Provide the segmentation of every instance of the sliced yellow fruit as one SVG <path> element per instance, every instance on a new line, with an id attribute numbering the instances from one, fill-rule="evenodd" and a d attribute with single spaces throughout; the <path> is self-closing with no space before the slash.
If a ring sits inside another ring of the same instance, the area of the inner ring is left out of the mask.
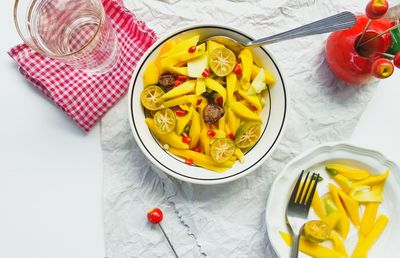
<path id="1" fill-rule="evenodd" d="M 345 246 L 339 235 L 336 232 L 332 231 L 331 230 L 330 240 L 332 241 L 333 247 L 334 250 L 339 253 L 343 255 L 341 256 L 346 258 L 349 257 L 346 250 Z"/>
<path id="2" fill-rule="evenodd" d="M 218 48 L 224 48 L 226 47 L 222 44 L 212 40 L 208 40 L 206 43 L 208 54 L 209 54 L 214 50 Z"/>
<path id="3" fill-rule="evenodd" d="M 321 219 L 324 221 L 328 224 L 331 229 L 335 229 L 337 226 L 339 220 L 341 216 L 341 213 L 339 212 L 333 212 L 323 218 Z"/>
<path id="4" fill-rule="evenodd" d="M 221 77 L 226 76 L 233 71 L 233 69 L 236 63 L 236 59 L 235 55 L 232 51 L 227 48 L 223 47 L 224 48 L 217 48 L 210 52 L 209 61 L 210 67 L 213 72 L 218 76 Z"/>
<path id="5" fill-rule="evenodd" d="M 248 120 L 260 121 L 261 123 L 261 119 L 258 115 L 258 114 L 252 111 L 245 105 L 240 102 L 234 101 L 229 105 L 232 111 L 238 116 Z"/>
<path id="6" fill-rule="evenodd" d="M 175 114 L 171 109 L 167 108 L 163 109 L 156 112 L 153 118 L 154 120 L 155 128 L 160 134 L 164 134 L 169 133 L 173 131 L 176 125 L 176 118 Z"/>
<path id="7" fill-rule="evenodd" d="M 382 191 L 379 191 L 379 189 L 373 189 L 369 186 L 365 185 L 360 185 L 362 186 L 357 186 L 353 188 L 353 189 L 350 193 L 351 198 L 359 202 L 382 202 L 383 200 L 383 196 Z"/>
<path id="8" fill-rule="evenodd" d="M 353 184 L 355 187 L 358 186 L 363 185 L 367 185 L 371 186 L 380 184 L 385 182 L 387 177 L 388 177 L 389 173 L 390 170 L 388 168 L 385 172 L 385 173 L 379 175 L 369 176 L 368 178 L 358 181 Z"/>
<path id="9" fill-rule="evenodd" d="M 237 77 L 235 73 L 231 73 L 226 77 L 227 87 L 227 99 L 228 103 L 229 103 L 233 102 L 234 98 L 233 95 L 235 91 L 237 81 Z"/>
<path id="10" fill-rule="evenodd" d="M 185 82 L 169 91 L 161 96 L 160 95 L 159 101 L 164 101 L 168 99 L 175 98 L 186 94 L 193 93 L 194 93 L 196 82 L 196 80 L 189 80 Z"/>
<path id="11" fill-rule="evenodd" d="M 193 106 L 190 106 L 189 111 L 187 114 L 181 117 L 177 117 L 176 129 L 176 133 L 179 135 L 183 133 L 185 126 L 188 124 L 192 117 L 194 110 Z"/>
<path id="12" fill-rule="evenodd" d="M 196 82 L 195 91 L 195 95 L 199 96 L 200 95 L 206 91 L 206 87 L 204 78 L 197 78 Z"/>
<path id="13" fill-rule="evenodd" d="M 326 167 L 327 170 L 332 172 L 334 171 L 344 176 L 349 179 L 354 180 L 361 180 L 366 178 L 370 176 L 370 174 L 368 171 L 351 167 L 340 164 L 327 164 Z"/>
<path id="14" fill-rule="evenodd" d="M 379 203 L 375 202 L 369 202 L 371 203 L 367 203 L 366 206 L 361 222 L 360 228 L 359 230 L 360 234 L 364 236 L 364 237 L 368 235 L 368 234 L 372 228 L 375 222 L 377 213 L 379 207 Z"/>
<path id="15" fill-rule="evenodd" d="M 346 214 L 345 208 L 343 206 L 340 200 L 339 194 L 338 192 L 338 188 L 332 184 L 328 184 L 328 185 L 332 198 L 333 201 L 341 214 L 341 216 L 337 225 L 337 228 L 338 232 L 342 237 L 342 238 L 346 239 L 350 229 L 350 221 Z"/>
<path id="16" fill-rule="evenodd" d="M 222 163 L 228 161 L 233 155 L 235 151 L 235 146 L 232 140 L 224 138 L 220 138 L 222 139 L 218 139 L 213 142 L 210 148 L 210 154 L 213 160 L 218 163 Z"/>
<path id="17" fill-rule="evenodd" d="M 244 49 L 239 55 L 240 60 L 241 58 L 242 64 L 242 77 L 240 81 L 241 86 L 243 90 L 248 90 L 250 87 L 250 79 L 252 71 L 253 65 L 253 59 L 252 54 L 249 49 Z"/>
<path id="18" fill-rule="evenodd" d="M 360 223 L 359 206 L 358 202 L 351 198 L 344 192 L 340 190 L 338 190 L 338 193 L 341 201 L 344 207 L 352 222 L 355 226 L 358 226 Z"/>
<path id="19" fill-rule="evenodd" d="M 310 241 L 316 243 L 320 243 L 325 241 L 328 240 L 331 234 L 331 230 L 329 226 L 326 222 L 319 220 L 311 220 L 306 223 L 303 228 L 305 237 Z"/>
<path id="20" fill-rule="evenodd" d="M 318 191 L 315 191 L 315 193 L 312 202 L 311 206 L 316 214 L 317 214 L 320 219 L 324 218 L 326 216 L 326 212 L 324 208 L 324 205 L 318 193 Z"/>
<path id="21" fill-rule="evenodd" d="M 205 81 L 206 87 L 212 90 L 217 92 L 222 97 L 223 101 L 224 104 L 226 100 L 226 91 L 224 87 L 217 81 L 211 78 L 205 78 Z"/>
<path id="22" fill-rule="evenodd" d="M 262 110 L 262 106 L 260 101 L 257 95 L 252 95 L 245 91 L 241 90 L 238 91 L 238 92 L 240 96 L 241 96 L 254 107 L 259 111 Z"/>
<path id="23" fill-rule="evenodd" d="M 352 255 L 353 258 L 357 258 L 366 257 L 370 249 L 377 240 L 384 230 L 389 221 L 388 217 L 384 215 L 380 215 L 377 220 L 373 227 L 366 237 L 364 238 L 360 238 Z"/>
<path id="24" fill-rule="evenodd" d="M 240 128 L 236 131 L 235 138 L 235 145 L 239 148 L 249 148 L 255 145 L 261 133 L 261 122 L 251 121 L 246 123 L 239 127 Z"/>
<path id="25" fill-rule="evenodd" d="M 196 46 L 199 40 L 199 35 L 196 35 L 182 41 L 179 43 L 172 46 L 171 47 L 169 50 L 164 52 L 161 56 L 161 57 L 165 57 L 169 56 L 182 52 L 188 52 L 189 48 L 193 46 Z"/>
<path id="26" fill-rule="evenodd" d="M 161 105 L 161 103 L 159 103 L 160 98 L 164 95 L 164 91 L 159 87 L 154 85 L 153 86 L 149 86 L 143 89 L 140 99 L 142 104 L 146 109 L 154 111 L 155 110 L 159 109 Z"/>
<path id="27" fill-rule="evenodd" d="M 179 136 L 173 131 L 169 133 L 165 134 L 160 134 L 155 128 L 154 120 L 151 118 L 146 118 L 145 121 L 151 132 L 159 141 L 170 146 L 180 149 L 189 149 L 189 145 L 185 143 L 182 142 L 182 137 Z"/>
<path id="28" fill-rule="evenodd" d="M 189 145 L 190 145 L 190 148 L 196 147 L 198 143 L 200 138 L 201 130 L 201 126 L 200 117 L 199 113 L 195 110 L 193 110 L 191 126 L 190 128 L 189 135 L 190 136 L 192 140 Z"/>
<path id="29" fill-rule="evenodd" d="M 318 258 L 341 258 L 342 256 L 341 254 L 329 248 L 313 242 L 307 240 L 302 237 L 300 239 L 299 246 L 299 250 L 304 253 L 313 257 Z M 290 234 L 283 232 L 279 232 L 282 238 L 288 246 L 292 246 L 292 238 Z"/>
<path id="30" fill-rule="evenodd" d="M 147 66 L 144 72 L 143 78 L 143 82 L 145 87 L 149 85 L 153 85 L 158 83 L 159 79 L 159 70 L 157 66 L 155 61 L 153 61 Z"/>

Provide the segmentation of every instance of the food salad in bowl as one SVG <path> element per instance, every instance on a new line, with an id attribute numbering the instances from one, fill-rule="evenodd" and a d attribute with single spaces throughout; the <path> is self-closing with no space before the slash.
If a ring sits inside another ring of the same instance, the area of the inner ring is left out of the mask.
<path id="1" fill-rule="evenodd" d="M 217 35 L 250 40 L 251 38 L 235 29 L 213 25 L 202 25 L 179 30 L 157 41 L 143 56 L 132 79 L 129 94 L 129 106 L 131 127 L 138 145 L 149 159 L 163 171 L 177 178 L 194 183 L 207 184 L 227 182 L 248 174 L 261 164 L 271 154 L 283 132 L 287 109 L 287 94 L 281 73 L 271 56 L 264 48 L 244 49 L 236 53 L 223 44 L 207 38 Z"/>

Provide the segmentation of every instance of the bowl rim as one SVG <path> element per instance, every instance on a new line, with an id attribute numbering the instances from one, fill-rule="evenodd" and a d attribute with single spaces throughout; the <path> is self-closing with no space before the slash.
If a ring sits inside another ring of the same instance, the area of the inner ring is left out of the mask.
<path id="1" fill-rule="evenodd" d="M 242 31 L 232 27 L 220 24 L 213 24 L 207 23 L 205 24 L 201 24 L 191 25 L 179 28 L 167 34 L 160 38 L 150 46 L 142 56 L 139 62 L 137 63 L 136 68 L 131 78 L 129 86 L 128 97 L 129 124 L 135 140 L 141 150 L 150 161 L 153 164 L 167 174 L 180 180 L 196 184 L 209 185 L 227 183 L 238 179 L 253 172 L 257 168 L 274 152 L 283 136 L 286 128 L 288 113 L 290 102 L 290 97 L 282 71 L 279 67 L 272 54 L 268 50 L 263 47 L 260 47 L 269 58 L 278 71 L 279 77 L 282 83 L 285 103 L 284 106 L 283 119 L 277 136 L 270 147 L 253 165 L 242 171 L 228 176 L 217 178 L 198 178 L 184 175 L 167 167 L 160 161 L 155 158 L 146 147 L 140 138 L 134 122 L 132 109 L 134 85 L 141 70 L 143 65 L 147 60 L 151 53 L 167 40 L 177 35 L 194 29 L 207 28 L 214 28 L 231 31 L 249 39 L 254 41 L 253 37 Z"/>

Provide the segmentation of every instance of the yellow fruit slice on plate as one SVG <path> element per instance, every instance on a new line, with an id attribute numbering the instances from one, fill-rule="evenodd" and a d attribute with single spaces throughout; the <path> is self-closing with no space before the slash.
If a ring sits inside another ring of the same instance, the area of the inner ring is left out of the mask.
<path id="1" fill-rule="evenodd" d="M 261 122 L 251 121 L 246 123 L 239 127 L 236 133 L 235 138 L 235 145 L 239 148 L 249 148 L 255 145 L 261 133 Z"/>
<path id="2" fill-rule="evenodd" d="M 176 125 L 176 119 L 175 114 L 171 109 L 167 108 L 166 108 L 155 113 L 154 117 L 155 129 L 161 134 L 165 134 L 169 133 L 173 131 Z"/>
<path id="3" fill-rule="evenodd" d="M 223 163 L 229 160 L 233 155 L 235 151 L 235 146 L 232 140 L 225 138 L 222 138 L 215 140 L 211 146 L 210 151 L 211 156 L 214 161 L 218 163 Z"/>
<path id="4" fill-rule="evenodd" d="M 141 96 L 141 102 L 144 107 L 149 110 L 157 110 L 162 105 L 159 102 L 161 96 L 164 95 L 164 91 L 159 87 L 154 85 L 152 86 L 147 87 L 142 91 Z"/>
<path id="5" fill-rule="evenodd" d="M 226 48 L 217 48 L 212 51 L 211 52 L 209 57 L 210 67 L 213 72 L 218 76 L 221 77 L 226 76 L 233 71 L 233 69 L 236 63 L 236 58 L 233 52 L 230 50 Z"/>

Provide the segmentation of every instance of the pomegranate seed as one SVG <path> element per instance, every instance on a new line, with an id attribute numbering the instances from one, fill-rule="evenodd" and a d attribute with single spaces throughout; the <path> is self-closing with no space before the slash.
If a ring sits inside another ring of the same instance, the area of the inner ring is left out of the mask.
<path id="1" fill-rule="evenodd" d="M 233 133 L 229 133 L 228 136 L 230 139 L 234 140 L 235 137 Z"/>
<path id="2" fill-rule="evenodd" d="M 201 75 L 205 78 L 209 76 L 210 74 L 210 70 L 207 68 L 205 68 Z"/>
<path id="3" fill-rule="evenodd" d="M 201 152 L 201 148 L 198 146 L 197 146 L 192 149 L 192 150 L 196 152 L 200 152 L 199 153 Z"/>
<path id="4" fill-rule="evenodd" d="M 240 75 L 242 74 L 242 69 L 240 65 L 238 64 L 237 63 L 234 67 L 233 72 L 234 70 L 235 74 Z"/>
<path id="5" fill-rule="evenodd" d="M 242 63 L 242 60 L 241 59 L 237 59 L 237 63 L 240 64 Z"/>
<path id="6" fill-rule="evenodd" d="M 202 103 L 202 99 L 201 98 L 197 99 L 196 104 L 196 105 L 200 105 Z"/>
<path id="7" fill-rule="evenodd" d="M 178 109 L 177 111 L 176 109 L 176 115 L 180 117 L 185 116 L 187 112 L 188 111 L 186 111 L 182 109 Z"/>
<path id="8" fill-rule="evenodd" d="M 194 53 L 196 50 L 196 46 L 191 46 L 188 50 L 189 53 Z"/>
<path id="9" fill-rule="evenodd" d="M 174 87 L 176 87 L 182 84 L 182 81 L 178 80 L 175 80 L 174 83 Z"/>
<path id="10" fill-rule="evenodd" d="M 178 80 L 183 82 L 186 81 L 186 76 L 182 75 L 178 75 L 177 77 L 177 81 Z"/>
<path id="11" fill-rule="evenodd" d="M 207 134 L 209 137 L 213 137 L 217 134 L 216 133 L 214 130 L 210 129 L 211 130 L 208 130 Z"/>
<path id="12" fill-rule="evenodd" d="M 187 159 L 186 161 L 185 159 L 185 164 L 189 165 L 193 165 L 193 160 L 191 159 Z"/>
<path id="13" fill-rule="evenodd" d="M 182 137 L 182 142 L 189 144 L 192 140 L 193 139 L 189 136 L 184 136 L 186 137 Z"/>
<path id="14" fill-rule="evenodd" d="M 252 112 L 253 111 L 257 111 L 258 109 L 253 105 L 251 105 Z"/>
<path id="15" fill-rule="evenodd" d="M 217 103 L 221 105 L 223 104 L 223 98 L 222 97 L 218 97 L 216 100 Z"/>

